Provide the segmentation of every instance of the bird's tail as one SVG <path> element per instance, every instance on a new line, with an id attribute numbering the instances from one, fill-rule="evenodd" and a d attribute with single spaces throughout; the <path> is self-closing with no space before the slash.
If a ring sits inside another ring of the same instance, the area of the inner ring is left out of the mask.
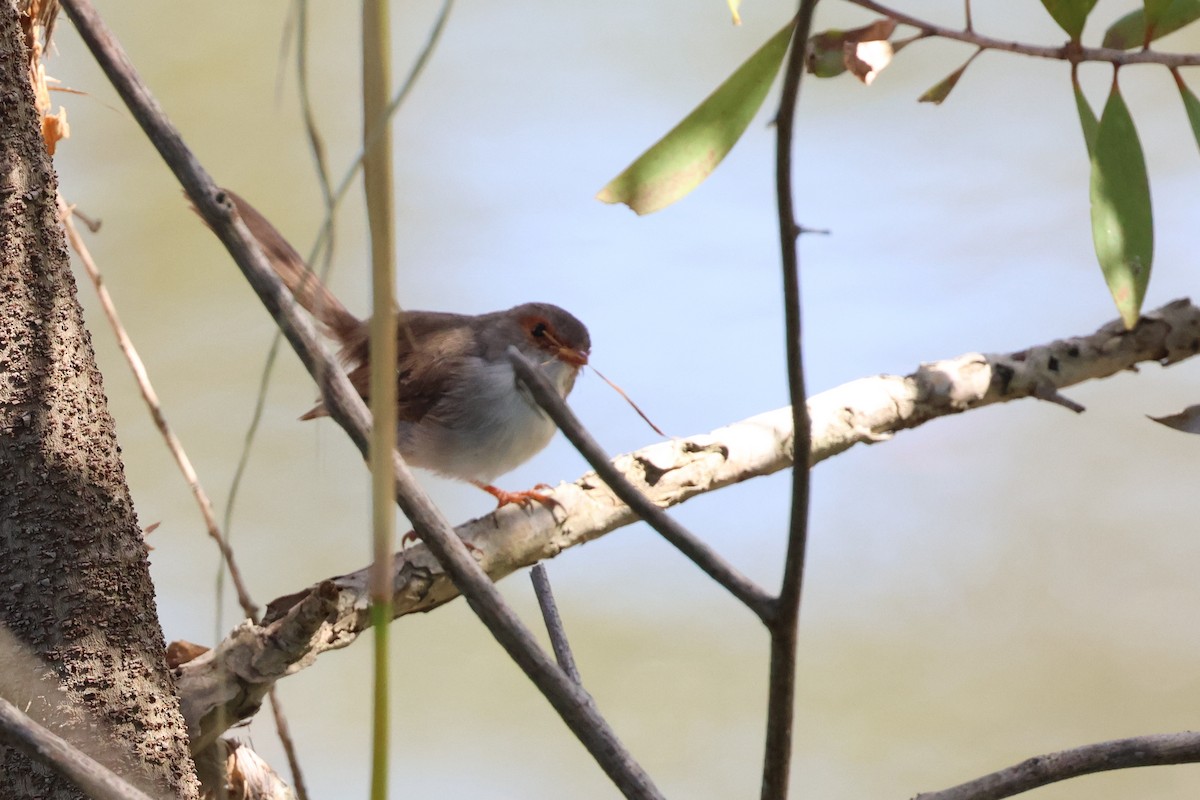
<path id="1" fill-rule="evenodd" d="M 263 248 L 271 265 L 299 304 L 327 329 L 332 338 L 345 345 L 362 326 L 362 321 L 353 315 L 318 279 L 299 254 L 270 222 L 250 204 L 231 190 L 224 189 L 247 227 Z"/>

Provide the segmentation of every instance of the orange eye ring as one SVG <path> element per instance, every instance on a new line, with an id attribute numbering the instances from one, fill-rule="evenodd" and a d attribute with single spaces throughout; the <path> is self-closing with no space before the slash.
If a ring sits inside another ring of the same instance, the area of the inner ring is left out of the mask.
<path id="1" fill-rule="evenodd" d="M 521 320 L 522 327 L 538 347 L 551 353 L 554 358 L 576 367 L 582 367 L 588 363 L 588 354 L 586 350 L 568 345 L 558 336 L 549 320 L 539 316 L 530 316 Z"/>

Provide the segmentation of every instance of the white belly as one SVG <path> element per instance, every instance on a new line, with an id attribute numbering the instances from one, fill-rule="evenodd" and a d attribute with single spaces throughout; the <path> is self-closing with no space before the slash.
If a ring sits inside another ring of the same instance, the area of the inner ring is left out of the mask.
<path id="1" fill-rule="evenodd" d="M 464 382 L 418 424 L 402 423 L 398 433 L 398 448 L 411 465 L 426 468 L 451 477 L 488 483 L 526 461 L 546 446 L 556 431 L 555 423 L 518 388 L 512 366 L 506 361 L 484 365 L 481 361 L 470 372 L 476 379 Z M 556 360 L 542 366 L 543 370 L 565 398 L 572 388 L 578 369 Z"/>

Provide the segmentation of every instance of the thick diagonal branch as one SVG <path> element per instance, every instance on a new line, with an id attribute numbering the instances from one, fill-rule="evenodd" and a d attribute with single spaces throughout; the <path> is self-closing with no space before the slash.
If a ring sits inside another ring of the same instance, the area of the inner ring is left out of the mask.
<path id="1" fill-rule="evenodd" d="M 884 441 L 898 431 L 978 407 L 1025 398 L 1055 398 L 1066 387 L 1120 373 L 1147 361 L 1170 365 L 1195 355 L 1200 348 L 1200 307 L 1181 299 L 1146 315 L 1132 332 L 1115 320 L 1089 335 L 1065 339 L 1007 354 L 969 354 L 923 365 L 907 376 L 886 375 L 857 380 L 809 398 L 813 438 L 810 461 L 816 463 L 859 444 Z M 704 434 L 657 444 L 613 459 L 620 471 L 656 504 L 666 508 L 702 494 L 792 465 L 791 409 L 783 407 Z M 560 485 L 551 494 L 560 505 L 553 511 L 511 507 L 456 527 L 456 533 L 471 545 L 481 567 L 494 581 L 638 520 L 592 472 L 572 483 Z M 331 579 L 270 603 L 264 625 L 282 619 L 299 603 L 315 594 L 330 598 L 330 613 L 289 657 L 306 664 L 319 653 L 349 645 L 369 624 L 365 570 Z M 395 555 L 395 616 L 431 610 L 459 596 L 453 584 L 424 545 L 417 545 Z M 181 666 L 179 684 L 189 721 L 209 715 L 213 697 L 226 698 L 229 723 L 253 713 L 258 704 L 242 702 L 262 694 L 247 687 L 214 687 L 210 681 L 210 661 Z M 294 669 L 283 665 L 272 675 L 255 676 L 255 681 L 273 681 Z M 223 645 L 222 658 L 243 658 L 228 641 Z M 232 669 L 228 681 L 247 680 Z"/>

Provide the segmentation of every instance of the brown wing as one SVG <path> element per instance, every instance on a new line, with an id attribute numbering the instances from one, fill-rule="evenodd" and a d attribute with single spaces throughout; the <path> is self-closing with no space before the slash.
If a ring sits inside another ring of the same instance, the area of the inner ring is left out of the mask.
<path id="1" fill-rule="evenodd" d="M 400 313 L 397 341 L 397 419 L 406 422 L 416 422 L 423 418 L 447 392 L 464 366 L 465 359 L 479 354 L 480 348 L 471 328 L 471 316 L 433 312 L 414 311 Z M 347 366 L 349 380 L 364 400 L 369 400 L 369 344 L 367 336 L 368 325 L 362 325 L 359 336 L 345 344 L 341 355 Z M 327 414 L 321 404 L 300 419 L 309 419 Z"/>
<path id="2" fill-rule="evenodd" d="M 398 420 L 412 422 L 422 419 L 447 392 L 467 357 L 480 355 L 481 349 L 471 329 L 471 317 L 457 314 L 416 311 L 400 313 L 397 342 Z M 274 269 L 299 303 L 324 325 L 341 347 L 340 355 L 347 368 L 348 379 L 364 400 L 369 400 L 369 324 L 351 314 L 339 300 L 320 283 L 299 254 L 273 225 L 249 203 L 231 190 L 225 189 L 245 224 L 262 246 Z M 308 420 L 328 414 L 321 402 L 299 419 Z"/>

